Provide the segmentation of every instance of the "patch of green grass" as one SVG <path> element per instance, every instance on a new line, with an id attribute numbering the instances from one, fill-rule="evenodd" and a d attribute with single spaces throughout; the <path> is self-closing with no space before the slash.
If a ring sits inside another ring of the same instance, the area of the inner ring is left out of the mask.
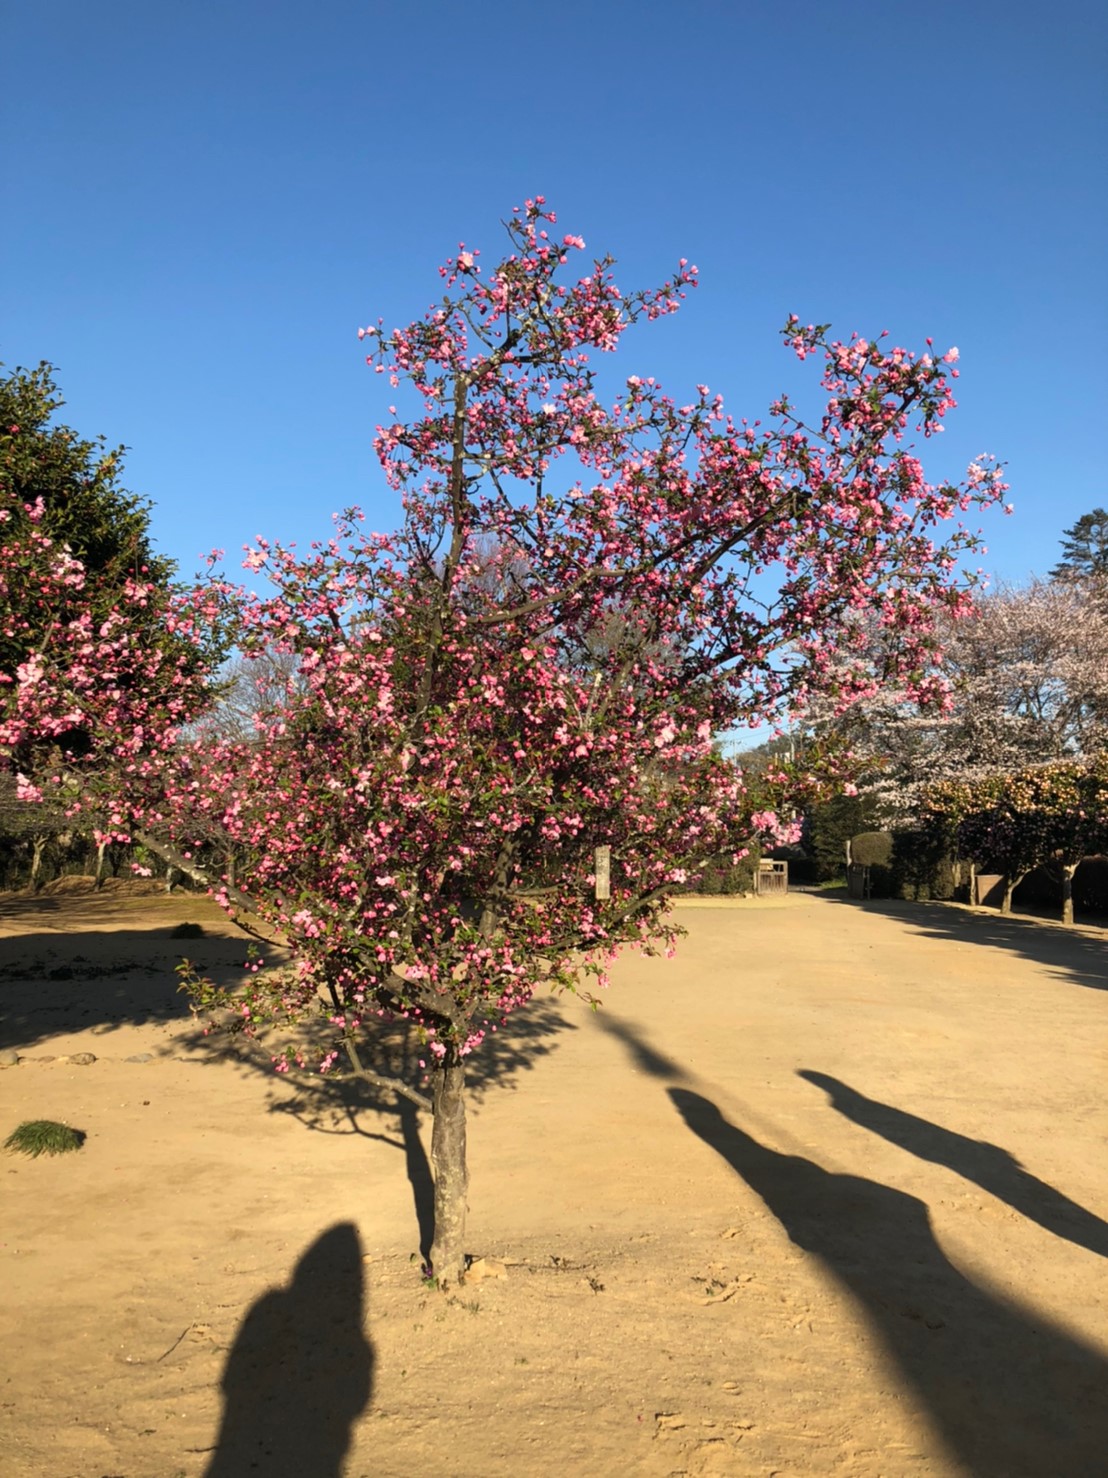
<path id="1" fill-rule="evenodd" d="M 13 1152 L 20 1152 L 36 1158 L 43 1153 L 53 1155 L 75 1151 L 81 1148 L 86 1138 L 85 1132 L 55 1121 L 35 1120 L 21 1123 L 4 1142 L 4 1148 Z"/>

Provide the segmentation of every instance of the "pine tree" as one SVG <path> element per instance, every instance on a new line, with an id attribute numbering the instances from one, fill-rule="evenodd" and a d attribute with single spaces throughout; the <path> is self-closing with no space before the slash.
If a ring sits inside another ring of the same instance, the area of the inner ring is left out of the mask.
<path id="1" fill-rule="evenodd" d="M 1062 540 L 1063 558 L 1050 572 L 1052 579 L 1067 579 L 1108 576 L 1108 510 L 1098 507 L 1083 515 L 1072 527 L 1064 531 Z"/>

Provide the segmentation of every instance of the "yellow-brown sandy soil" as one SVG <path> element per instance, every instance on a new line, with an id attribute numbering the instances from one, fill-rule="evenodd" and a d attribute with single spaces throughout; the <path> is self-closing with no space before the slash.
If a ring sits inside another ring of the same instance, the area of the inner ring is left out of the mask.
<path id="1" fill-rule="evenodd" d="M 0 1471 L 12 1478 L 231 1478 L 252 1473 L 303 1478 L 601 1478 L 605 1475 L 984 1475 L 993 1478 L 1103 1478 L 1108 1468 L 1108 1003 L 1104 935 L 940 905 L 859 905 L 819 896 L 681 907 L 689 933 L 675 960 L 622 959 L 598 1014 L 573 999 L 537 1002 L 477 1065 L 470 1129 L 470 1246 L 508 1269 L 448 1298 L 421 1285 L 418 1255 L 428 1127 L 385 1106 L 323 1098 L 196 1034 L 172 971 L 185 952 L 233 980 L 245 945 L 206 901 L 69 888 L 38 898 L 0 898 L 0 1001 L 18 1065 L 0 1072 L 0 1139 L 24 1119 L 64 1119 L 89 1136 L 79 1154 L 36 1159 L 0 1154 Z M 184 919 L 203 923 L 203 940 L 170 937 Z"/>

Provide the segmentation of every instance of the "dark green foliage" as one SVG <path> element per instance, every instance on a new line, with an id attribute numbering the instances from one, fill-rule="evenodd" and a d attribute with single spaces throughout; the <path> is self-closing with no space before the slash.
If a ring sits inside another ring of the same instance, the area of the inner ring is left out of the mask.
<path id="1" fill-rule="evenodd" d="M 876 898 L 898 898 L 920 900 L 948 900 L 953 898 L 961 885 L 961 873 L 950 854 L 947 837 L 938 829 L 896 832 L 874 831 L 862 833 L 852 839 L 852 855 L 855 866 L 868 868 L 869 896 Z"/>
<path id="2" fill-rule="evenodd" d="M 852 867 L 867 869 L 867 886 L 868 896 L 876 898 L 887 898 L 895 895 L 894 878 L 891 865 L 893 842 L 892 834 L 884 831 L 865 831 L 851 838 Z"/>
<path id="3" fill-rule="evenodd" d="M 859 865 L 888 867 L 892 863 L 893 849 L 893 834 L 886 831 L 867 831 L 854 836 L 851 843 L 852 862 Z"/>
<path id="4" fill-rule="evenodd" d="M 53 368 L 44 362 L 36 370 L 17 369 L 0 377 L 0 499 L 9 518 L 9 533 L 29 516 L 22 510 L 42 503 L 37 528 L 83 564 L 86 578 L 80 597 L 95 623 L 101 622 L 118 609 L 131 580 L 152 584 L 159 596 L 148 604 L 149 641 L 175 659 L 184 658 L 183 673 L 222 662 L 230 646 L 223 630 L 202 649 L 168 631 L 162 615 L 175 577 L 175 563 L 154 551 L 149 534 L 150 502 L 119 486 L 124 448 L 108 449 L 103 437 L 88 441 L 52 418 L 64 402 L 55 385 Z M 41 618 L 27 630 L 22 620 L 0 620 L 0 676 L 11 675 L 32 649 L 41 649 L 50 634 L 50 622 Z M 6 593 L 18 616 L 25 615 L 16 590 Z M 65 746 L 80 753 L 81 744 L 67 734 Z"/>
<path id="5" fill-rule="evenodd" d="M 1098 507 L 1084 515 L 1064 533 L 1062 540 L 1063 558 L 1050 572 L 1053 579 L 1083 578 L 1108 575 L 1108 510 Z"/>
<path id="6" fill-rule="evenodd" d="M 4 1142 L 4 1147 L 9 1151 L 20 1152 L 35 1158 L 44 1153 L 53 1155 L 75 1151 L 81 1148 L 86 1137 L 84 1132 L 55 1121 L 37 1120 L 22 1122 Z"/>
<path id="7" fill-rule="evenodd" d="M 806 850 L 813 860 L 814 876 L 812 880 L 818 882 L 845 878 L 845 845 L 847 840 L 864 831 L 872 824 L 872 802 L 868 797 L 840 795 L 812 808 L 805 817 L 804 842 Z"/>
<path id="8" fill-rule="evenodd" d="M 891 863 L 891 885 L 894 896 L 918 900 L 949 900 L 955 896 L 961 883 L 959 873 L 942 837 L 926 831 L 911 831 L 894 833 Z"/>
<path id="9" fill-rule="evenodd" d="M 785 861 L 788 865 L 788 876 L 790 884 L 813 884 L 822 880 L 817 874 L 816 861 L 798 844 L 772 848 L 767 857 L 775 861 Z"/>
<path id="10" fill-rule="evenodd" d="M 41 655 L 51 682 L 64 684 L 67 670 L 76 660 L 67 635 L 74 620 L 89 621 L 94 632 L 120 613 L 127 612 L 127 639 L 140 654 L 159 653 L 166 689 L 215 667 L 225 654 L 227 635 L 223 630 L 202 648 L 172 628 L 167 616 L 173 593 L 174 564 L 151 547 L 148 502 L 120 486 L 123 448 L 109 449 L 103 439 L 88 440 L 53 419 L 63 402 L 48 364 L 0 374 L 0 527 L 14 562 L 6 566 L 0 594 L 0 685 L 9 683 L 32 651 Z M 48 808 L 15 801 L 9 784 L 0 787 L 0 885 L 41 884 L 88 854 L 89 836 L 77 836 L 71 820 Z M 0 770 L 31 775 L 61 755 L 80 761 L 93 757 L 95 727 L 75 719 L 75 728 L 38 736 L 29 731 L 0 757 Z M 36 560 L 63 549 L 78 563 L 64 596 L 41 586 Z M 121 691 L 138 681 L 133 663 L 127 675 L 115 678 Z M 96 757 L 110 767 L 115 753 L 105 745 Z"/>
<path id="11" fill-rule="evenodd" d="M 1082 914 L 1102 916 L 1108 914 L 1108 857 L 1090 857 L 1080 862 L 1073 879 L 1073 901 L 1076 910 Z M 1013 897 L 1013 906 L 1056 916 L 1061 900 L 1061 885 L 1056 872 L 1045 866 L 1032 870 L 1016 887 Z"/>
<path id="12" fill-rule="evenodd" d="M 1084 912 L 1103 915 L 1108 913 L 1108 857 L 1091 857 L 1084 860 L 1077 869 L 1073 885 L 1075 906 Z"/>
<path id="13" fill-rule="evenodd" d="M 105 439 L 85 440 L 68 426 L 51 424 L 55 413 L 64 402 L 57 389 L 50 364 L 43 363 L 35 370 L 18 369 L 0 378 L 0 481 L 18 504 L 34 505 L 41 497 L 43 508 L 41 530 L 58 543 L 68 545 L 72 554 L 99 577 L 88 590 L 94 601 L 94 616 L 106 617 L 115 606 L 117 593 L 128 578 L 143 578 L 165 586 L 174 574 L 173 562 L 153 552 L 149 538 L 149 503 L 119 486 L 124 448 L 108 449 Z M 0 639 L 0 672 L 11 672 L 26 655 L 26 640 Z"/>

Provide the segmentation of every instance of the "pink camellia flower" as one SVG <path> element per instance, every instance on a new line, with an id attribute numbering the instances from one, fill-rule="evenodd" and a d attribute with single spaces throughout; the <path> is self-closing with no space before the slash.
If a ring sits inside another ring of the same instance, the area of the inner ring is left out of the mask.
<path id="1" fill-rule="evenodd" d="M 36 802 L 42 800 L 42 792 L 40 788 L 32 784 L 28 778 L 22 773 L 16 773 L 16 798 L 22 802 Z"/>

